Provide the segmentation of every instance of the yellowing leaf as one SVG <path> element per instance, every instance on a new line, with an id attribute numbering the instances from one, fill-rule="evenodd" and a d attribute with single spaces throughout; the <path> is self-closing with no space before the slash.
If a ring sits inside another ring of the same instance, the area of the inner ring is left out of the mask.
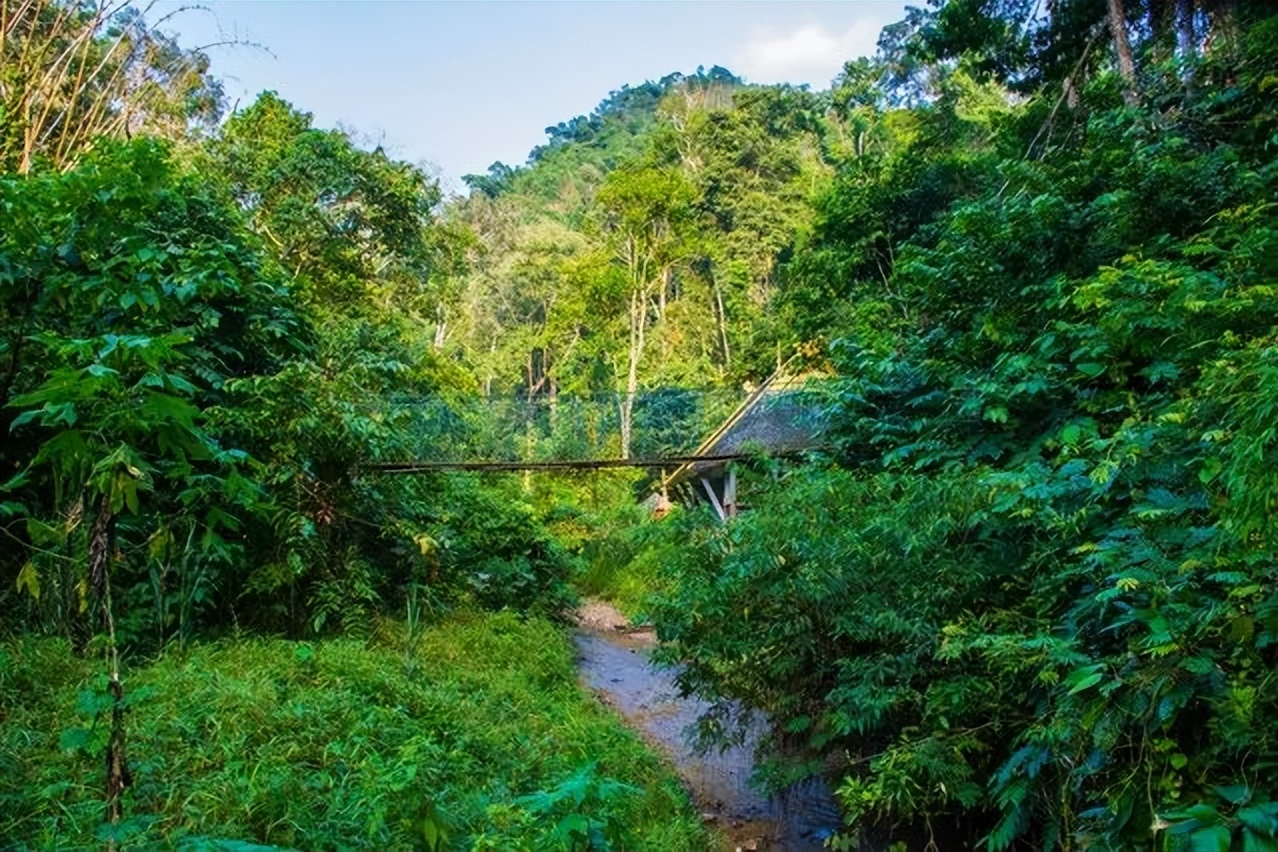
<path id="1" fill-rule="evenodd" d="M 27 592 L 33 599 L 38 601 L 40 596 L 40 584 L 38 574 L 33 562 L 28 561 L 18 573 L 16 581 L 16 588 L 20 591 L 25 588 Z"/>

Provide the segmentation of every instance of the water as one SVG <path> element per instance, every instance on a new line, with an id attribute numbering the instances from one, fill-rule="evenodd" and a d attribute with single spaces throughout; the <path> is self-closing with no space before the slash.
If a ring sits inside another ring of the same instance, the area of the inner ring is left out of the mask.
<path id="1" fill-rule="evenodd" d="M 754 767 L 754 750 L 763 731 L 762 723 L 748 731 L 744 742 L 721 752 L 715 749 L 703 754 L 690 743 L 690 729 L 709 706 L 704 701 L 678 697 L 674 671 L 653 666 L 649 658 L 653 640 L 650 634 L 629 634 L 607 629 L 581 630 L 575 636 L 582 679 L 600 698 L 617 710 L 644 739 L 667 754 L 704 816 L 725 833 L 731 848 L 767 850 L 782 852 L 814 852 L 823 848 L 823 838 L 839 827 L 838 811 L 828 786 L 819 777 L 801 782 L 773 797 L 763 796 L 749 784 Z"/>

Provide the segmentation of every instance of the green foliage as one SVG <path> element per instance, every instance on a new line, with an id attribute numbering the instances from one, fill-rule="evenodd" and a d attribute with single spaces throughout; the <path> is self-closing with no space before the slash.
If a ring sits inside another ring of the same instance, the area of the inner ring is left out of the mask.
<path id="1" fill-rule="evenodd" d="M 82 574 L 75 566 L 87 527 L 99 504 L 111 515 L 128 515 L 119 531 L 143 550 L 134 564 L 144 577 L 152 554 L 161 555 L 159 542 L 183 538 L 190 545 L 182 570 L 184 576 L 227 561 L 239 550 L 232 540 L 245 515 L 260 510 L 261 494 L 245 469 L 247 454 L 223 441 L 208 419 L 208 410 L 225 399 L 226 385 L 241 376 L 273 368 L 294 354 L 302 325 L 286 290 L 226 204 L 203 181 L 177 167 L 162 144 L 142 140 L 125 147 L 103 145 L 72 172 L 3 180 L 0 186 L 8 226 L 0 237 L 0 311 L 4 317 L 1 346 L 9 366 L 0 389 L 5 402 L 0 424 L 8 434 L 0 460 L 16 476 L 6 486 L 25 522 L 5 521 L 8 537 L 33 544 L 28 569 L 47 575 L 36 615 L 45 625 L 69 627 L 83 605 Z"/>
<path id="2" fill-rule="evenodd" d="M 185 49 L 157 26 L 174 18 L 180 10 L 157 21 L 148 21 L 141 7 L 130 2 L 103 4 L 57 0 L 6 2 L 0 15 L 0 172 L 28 173 L 47 164 L 62 170 L 74 165 L 100 138 L 118 139 L 141 133 L 175 140 L 197 135 L 215 125 L 225 105 L 220 81 L 209 75 L 209 58 L 199 50 Z"/>
<path id="3" fill-rule="evenodd" d="M 579 520 L 591 530 L 591 535 L 581 548 L 580 558 L 582 568 L 574 583 L 583 594 L 603 598 L 615 604 L 620 611 L 633 620 L 647 614 L 653 596 L 663 590 L 663 564 L 674 557 L 672 551 L 678 548 L 660 522 L 653 521 L 649 507 L 628 502 L 620 506 L 610 506 L 583 513 Z"/>
<path id="4" fill-rule="evenodd" d="M 825 196 L 815 238 L 786 270 L 794 313 L 833 339 L 830 357 L 844 377 L 828 391 L 831 464 L 795 469 L 726 529 L 685 528 L 653 616 L 691 691 L 757 706 L 773 718 L 778 759 L 800 773 L 818 760 L 836 774 L 849 834 L 871 845 L 891 838 L 916 843 L 982 841 L 990 848 L 1271 848 L 1278 745 L 1275 667 L 1274 395 L 1278 244 L 1271 203 L 1278 175 L 1240 126 L 1211 111 L 1223 93 L 1181 98 L 1185 113 L 1134 118 L 1127 109 L 1094 109 L 1077 134 L 1032 160 L 1023 156 L 1043 115 L 994 100 L 959 67 L 945 80 L 936 103 L 918 108 L 898 151 L 849 163 Z M 1262 34 L 1238 47 L 1251 61 L 1272 62 L 1274 40 Z M 1257 82 L 1237 77 L 1228 97 L 1249 99 Z"/>
<path id="5" fill-rule="evenodd" d="M 550 130 L 551 144 L 535 152 L 528 166 L 470 179 L 478 191 L 452 209 L 455 217 L 474 228 L 481 249 L 471 270 L 457 278 L 463 285 L 436 320 L 436 339 L 484 378 L 486 389 L 554 401 L 559 392 L 621 395 L 621 432 L 628 433 L 630 394 L 676 386 L 736 388 L 739 379 L 766 377 L 794 341 L 792 332 L 767 311 L 777 288 L 777 265 L 812 220 L 808 199 L 826 180 L 830 167 L 821 160 L 824 98 L 796 87 L 748 87 L 721 68 L 617 92 L 592 116 Z"/>
<path id="6" fill-rule="evenodd" d="M 251 212 L 254 228 L 270 242 L 283 265 L 294 273 L 296 288 L 325 312 L 369 310 L 368 302 L 385 307 L 392 298 L 400 310 L 429 310 L 427 283 L 433 258 L 428 227 L 441 194 L 436 184 L 411 165 L 391 160 L 379 149 L 369 153 L 358 148 L 341 132 L 313 130 L 310 115 L 301 113 L 269 91 L 231 118 L 213 144 L 211 167 L 222 170 L 239 202 Z"/>
<path id="7" fill-rule="evenodd" d="M 675 811 L 672 783 L 575 690 L 565 644 L 540 644 L 573 600 L 568 581 L 655 618 L 686 688 L 718 702 L 705 727 L 721 727 L 735 701 L 766 712 L 775 727 L 767 778 L 779 784 L 822 767 L 834 777 L 847 824 L 835 844 L 1091 849 L 1275 849 L 1278 487 L 1278 230 L 1274 223 L 1278 19 L 1263 4 L 986 0 L 937 2 L 885 30 L 877 57 L 847 63 L 829 92 L 745 84 L 720 67 L 616 91 L 592 114 L 555 126 L 526 165 L 471 178 L 472 197 L 448 201 L 422 170 L 361 147 L 269 92 L 212 132 L 220 95 L 203 59 L 148 28 L 135 9 L 104 22 L 86 5 L 38 0 L 5 19 L 0 91 L 0 609 L 4 634 L 58 634 L 77 655 L 120 644 L 129 663 L 160 654 L 128 681 L 134 783 L 122 821 L 107 820 L 92 775 L 111 751 L 107 719 L 120 700 L 60 644 L 24 636 L 0 648 L 0 835 L 8 845 L 327 846 L 606 848 L 698 846 L 701 832 Z M 689 446 L 721 412 L 713 394 L 766 376 L 795 349 L 842 377 L 826 387 L 828 457 L 770 479 L 743 476 L 745 516 L 722 528 L 693 512 L 654 526 L 629 502 L 643 482 L 627 474 L 591 482 L 376 475 L 370 463 L 474 454 L 538 458 L 599 449 L 658 454 Z M 200 641 L 237 631 L 349 637 L 312 646 L 262 640 Z M 93 594 L 114 614 L 109 641 L 95 635 Z M 469 617 L 434 628 L 449 612 L 487 609 L 538 616 Z M 71 79 L 55 53 L 111 76 Z M 408 639 L 384 618 L 408 613 Z"/>
<path id="8" fill-rule="evenodd" d="M 700 849 L 707 843 L 699 822 L 673 776 L 616 718 L 578 690 L 570 645 L 548 622 L 503 616 L 461 616 L 408 641 L 397 623 L 381 624 L 373 647 L 346 639 L 306 645 L 259 639 L 194 645 L 135 672 L 129 720 L 134 779 L 120 841 L 128 848 L 318 848 L 387 847 L 411 849 L 523 848 L 553 850 L 625 848 Z M 0 842 L 7 848 L 71 849 L 94 845 L 102 810 L 97 789 L 101 767 L 94 750 L 99 702 L 85 663 L 71 659 L 64 644 L 42 639 L 5 643 L 0 708 L 4 715 L 0 793 Z"/>
<path id="9" fill-rule="evenodd" d="M 1 427 L 10 435 L 0 452 L 5 479 L 4 533 L 19 545 L 0 558 L 0 577 L 32 624 L 72 636 L 79 645 L 87 636 L 86 538 L 100 502 L 113 519 L 119 628 L 126 643 L 148 645 L 190 639 L 201 626 L 262 623 L 293 632 L 364 631 L 377 610 L 398 611 L 408 590 L 427 585 L 436 610 L 467 600 L 554 614 L 570 601 L 565 584 L 569 565 L 532 513 L 498 490 L 468 480 L 380 482 L 357 471 L 365 461 L 412 457 L 420 426 L 391 400 L 403 394 L 446 396 L 469 381 L 412 334 L 411 315 L 387 312 L 386 298 L 420 310 L 436 246 L 428 237 L 427 218 L 438 193 L 416 173 L 355 149 L 344 137 L 308 130 L 306 119 L 269 96 L 229 127 L 223 145 L 244 147 L 254 133 L 264 142 L 223 187 L 181 165 L 165 146 L 145 139 L 126 146 L 102 145 L 71 172 L 4 179 L 0 186 L 8 226 L 0 237 Z M 444 542 L 439 554 L 423 554 L 416 543 L 424 535 Z M 274 193 L 255 201 L 254 181 L 269 183 Z M 251 222 L 228 200 L 226 189 L 236 193 Z M 289 281 L 281 263 L 307 267 Z M 283 234 L 295 249 L 272 252 Z"/>

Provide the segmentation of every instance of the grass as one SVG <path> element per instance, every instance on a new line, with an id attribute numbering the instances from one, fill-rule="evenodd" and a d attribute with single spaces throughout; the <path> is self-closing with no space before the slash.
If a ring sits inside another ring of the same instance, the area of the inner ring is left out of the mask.
<path id="1" fill-rule="evenodd" d="M 642 505 L 619 509 L 595 519 L 596 536 L 585 545 L 582 554 L 582 567 L 573 583 L 581 594 L 606 600 L 632 620 L 644 620 L 650 597 L 662 589 L 662 564 L 669 556 L 669 549 L 677 545 L 671 540 L 668 521 L 654 521 Z"/>
<path id="2" fill-rule="evenodd" d="M 310 644 L 250 638 L 195 646 L 125 673 L 133 703 L 128 716 L 128 747 L 134 783 L 124 799 L 125 822 L 116 828 L 122 849 L 251 849 L 250 844 L 307 849 L 705 849 L 709 840 L 673 774 L 618 719 L 579 689 L 568 638 L 548 622 L 502 614 L 462 616 L 409 640 L 399 625 L 381 624 L 372 641 L 334 640 Z M 104 722 L 93 719 L 101 704 L 97 661 L 76 659 L 60 640 L 25 638 L 0 645 L 0 849 L 69 849 L 101 846 L 104 835 L 102 795 Z"/>

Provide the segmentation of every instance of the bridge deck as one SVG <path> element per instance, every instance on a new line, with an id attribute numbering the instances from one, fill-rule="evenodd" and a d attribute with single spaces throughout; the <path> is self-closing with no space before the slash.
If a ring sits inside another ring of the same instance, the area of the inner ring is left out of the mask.
<path id="1" fill-rule="evenodd" d="M 720 463 L 748 458 L 750 454 L 742 453 L 667 456 L 658 458 L 552 460 L 546 461 L 419 461 L 375 463 L 363 465 L 363 469 L 389 474 L 408 474 L 458 470 L 463 471 L 498 472 L 574 470 L 594 470 L 612 468 L 637 468 L 652 469 L 673 468 L 690 463 L 707 462 Z"/>

